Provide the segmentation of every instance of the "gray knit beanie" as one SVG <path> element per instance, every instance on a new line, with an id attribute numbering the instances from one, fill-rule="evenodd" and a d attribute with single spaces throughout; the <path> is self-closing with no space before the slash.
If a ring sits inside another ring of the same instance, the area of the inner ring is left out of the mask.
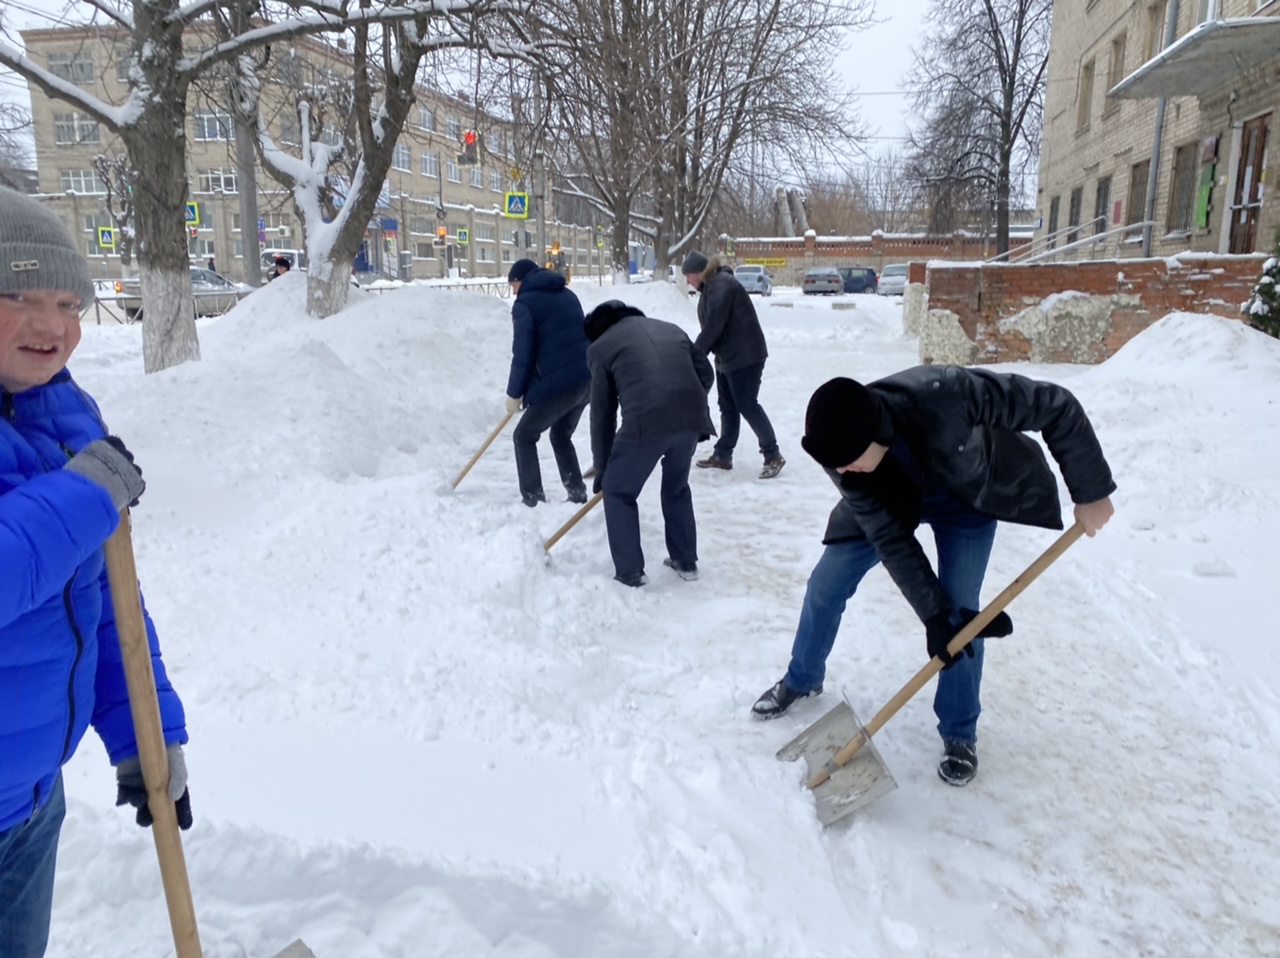
<path id="1" fill-rule="evenodd" d="M 53 212 L 32 197 L 0 186 L 0 292 L 16 292 L 30 290 L 52 290 L 72 292 L 81 298 L 82 309 L 93 302 L 95 293 L 87 262 L 77 249 L 64 224 Z"/>

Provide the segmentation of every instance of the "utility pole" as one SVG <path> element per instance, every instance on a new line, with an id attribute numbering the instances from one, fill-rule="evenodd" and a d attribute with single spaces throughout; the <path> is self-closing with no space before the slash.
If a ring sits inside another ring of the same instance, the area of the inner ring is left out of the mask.
<path id="1" fill-rule="evenodd" d="M 535 168 L 534 177 L 535 200 L 537 215 L 538 266 L 545 264 L 547 247 L 545 191 L 545 154 L 542 148 L 542 140 L 544 119 L 541 77 L 535 78 L 534 91 L 534 102 L 535 122 L 533 147 Z"/>
<path id="2" fill-rule="evenodd" d="M 1141 255 L 1148 259 L 1152 254 L 1153 228 L 1151 224 L 1155 217 L 1156 195 L 1158 189 L 1165 116 L 1167 105 L 1167 97 L 1161 96 L 1157 103 L 1152 152 L 1148 173 L 1147 192 L 1143 218 L 1147 225 L 1143 226 Z M 1166 22 L 1160 52 L 1170 46 L 1177 37 L 1177 21 L 1179 13 L 1180 0 L 1171 0 L 1166 11 Z"/>
<path id="3" fill-rule="evenodd" d="M 259 247 L 256 160 L 253 139 L 257 132 L 241 118 L 238 108 L 235 112 L 236 146 L 235 161 L 241 225 L 242 255 L 242 282 L 256 288 L 262 284 L 262 272 Z M 250 28 L 249 13 L 244 2 L 235 5 L 236 34 L 244 34 Z M 235 98 L 238 92 L 234 84 L 230 94 Z M 226 250 L 229 260 L 233 258 L 234 250 Z"/>

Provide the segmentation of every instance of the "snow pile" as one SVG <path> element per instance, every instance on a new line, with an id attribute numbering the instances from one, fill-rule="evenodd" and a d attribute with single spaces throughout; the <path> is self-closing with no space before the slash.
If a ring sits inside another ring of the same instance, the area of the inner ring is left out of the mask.
<path id="1" fill-rule="evenodd" d="M 821 831 L 797 767 L 776 761 L 773 752 L 846 694 L 865 720 L 923 663 L 923 632 L 888 577 L 874 571 L 854 599 L 831 660 L 826 694 L 769 725 L 748 719 L 750 702 L 780 675 L 834 490 L 798 447 L 808 393 L 833 374 L 872 379 L 916 362 L 895 303 L 864 296 L 847 312 L 785 293 L 758 304 L 772 350 L 762 396 L 791 464 L 775 481 L 756 481 L 754 441 L 746 429 L 733 472 L 693 476 L 703 578 L 685 584 L 659 565 L 664 552 L 655 481 L 640 502 L 651 584 L 638 592 L 613 584 L 600 510 L 586 517 L 545 559 L 541 543 L 570 516 L 546 442 L 540 449 L 549 504 L 530 511 L 519 504 L 507 431 L 454 493 L 441 491 L 500 418 L 510 350 L 509 299 L 413 287 L 356 296 L 343 314 L 321 323 L 302 317 L 303 277 L 284 276 L 202 330 L 204 362 L 143 378 L 137 327 L 89 328 L 72 367 L 145 468 L 150 487 L 134 519 L 143 586 L 189 715 L 194 828 L 186 843 L 206 956 L 269 955 L 301 935 L 321 958 L 446 955 L 546 958 L 550 956 L 1280 954 L 1274 755 L 1280 731 L 1269 580 L 1279 528 L 1280 344 L 1224 320 L 1171 316 L 1100 368 L 1017 367 L 1020 372 L 1068 380 L 1092 414 L 1120 484 L 1114 524 L 1070 552 L 1012 607 L 1016 637 L 989 645 L 979 780 L 963 791 L 945 788 L 933 773 L 939 749 L 927 693 L 916 697 L 877 737 L 901 787 L 838 830 Z M 91 739 L 68 767 L 69 815 L 60 856 L 51 957 L 163 955 L 169 936 L 150 839 L 113 807 L 113 775 Z M 985 594 L 993 596 L 1053 540 L 1046 531 L 1007 527 L 998 538 Z M 695 300 L 660 282 L 623 290 L 620 298 L 696 332 Z M 620 291 L 575 282 L 587 309 Z M 578 430 L 578 456 L 589 461 L 587 430 Z"/>

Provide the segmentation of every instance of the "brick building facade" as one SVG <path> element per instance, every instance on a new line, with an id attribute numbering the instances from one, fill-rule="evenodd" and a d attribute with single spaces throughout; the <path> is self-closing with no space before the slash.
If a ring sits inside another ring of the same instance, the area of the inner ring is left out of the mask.
<path id="1" fill-rule="evenodd" d="M 1267 149 L 1274 132 L 1273 113 L 1280 103 L 1280 1 L 1264 0 L 1059 0 L 1054 3 L 1037 202 L 1041 222 L 1035 246 L 1062 260 L 1172 254 L 1187 250 L 1239 254 L 1270 249 L 1280 220 L 1280 208 L 1267 194 L 1267 184 L 1275 180 L 1280 153 Z M 1155 153 L 1159 101 L 1164 98 L 1160 151 Z"/>

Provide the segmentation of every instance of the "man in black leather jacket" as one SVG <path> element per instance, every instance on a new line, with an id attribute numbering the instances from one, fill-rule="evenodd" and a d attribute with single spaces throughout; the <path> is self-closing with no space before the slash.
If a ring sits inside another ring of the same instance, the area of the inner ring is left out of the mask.
<path id="1" fill-rule="evenodd" d="M 976 610 L 998 519 L 1059 530 L 1063 527 L 1056 482 L 1039 445 L 1023 432 L 1039 431 L 1059 467 L 1075 505 L 1075 517 L 1092 537 L 1114 513 L 1109 497 L 1116 487 L 1088 417 L 1072 393 L 1055 384 L 979 369 L 922 365 L 864 386 L 851 379 L 836 378 L 819 387 L 810 400 L 802 445 L 825 469 L 842 494 L 827 526 L 824 554 L 811 574 L 786 676 L 760 697 L 752 711 L 764 719 L 783 714 L 796 699 L 819 693 L 844 608 L 864 575 L 881 561 L 926 628 L 928 654 L 945 660 L 933 703 L 945 749 L 938 775 L 951 784 L 966 785 L 977 771 L 976 732 L 985 637 L 1010 634 L 1013 625 L 1003 612 L 954 660 L 945 646 Z M 936 574 L 914 534 L 921 522 L 933 527 L 940 562 Z"/>

